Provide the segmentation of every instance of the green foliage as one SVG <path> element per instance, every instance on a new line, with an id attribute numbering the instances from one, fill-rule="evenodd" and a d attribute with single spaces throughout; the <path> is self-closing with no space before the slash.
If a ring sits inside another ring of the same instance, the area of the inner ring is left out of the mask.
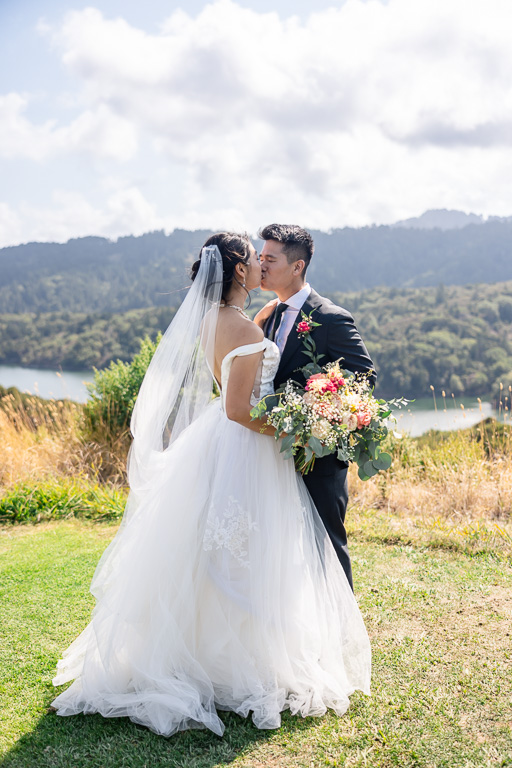
<path id="1" fill-rule="evenodd" d="M 0 315 L 0 362 L 4 364 L 51 368 L 63 368 L 67 370 L 81 370 L 94 367 L 102 368 L 119 359 L 127 362 L 138 352 L 142 338 L 149 336 L 153 338 L 167 327 L 174 315 L 176 307 L 161 307 L 151 309 L 133 310 L 120 314 L 93 314 L 62 312 L 55 312 L 38 315 Z"/>
<path id="2" fill-rule="evenodd" d="M 93 437 L 105 440 L 114 439 L 122 432 L 128 430 L 130 420 L 133 409 L 143 378 L 162 335 L 159 333 L 155 342 L 146 336 L 141 343 L 139 351 L 128 364 L 120 360 L 111 363 L 109 367 L 101 371 L 95 369 L 94 381 L 88 386 L 90 397 L 85 406 L 86 428 Z"/>
<path id="3" fill-rule="evenodd" d="M 457 455 L 462 456 L 468 453 L 471 449 L 471 445 L 481 445 L 488 460 L 494 458 L 512 454 L 512 426 L 498 421 L 490 417 L 465 430 L 447 431 L 431 430 L 418 438 L 401 440 L 399 453 L 401 461 L 413 451 L 418 464 L 418 458 L 424 451 L 429 453 L 429 457 L 438 456 L 437 461 L 441 466 L 442 462 L 453 465 Z M 448 460 L 445 453 L 446 446 L 455 449 L 450 451 Z M 407 457 L 404 463 L 409 463 Z M 395 446 L 399 444 L 396 440 Z"/>
<path id="4" fill-rule="evenodd" d="M 447 396 L 456 395 L 490 397 L 498 404 L 500 399 L 508 398 L 509 409 L 512 381 L 512 320 L 506 320 L 509 303 L 512 307 L 512 281 L 490 285 L 444 286 L 440 302 L 440 288 L 379 288 L 359 294 L 330 294 L 333 300 L 351 311 L 375 363 L 378 374 L 376 392 L 386 398 L 399 394 L 413 399 L 428 393 L 431 384 L 439 394 L 444 390 Z"/>
<path id="5" fill-rule="evenodd" d="M 33 483 L 23 483 L 10 488 L 0 499 L 0 523 L 25 523 L 49 520 L 74 518 L 104 520 L 117 519 L 122 515 L 126 501 L 126 493 L 106 486 L 84 481 L 79 478 L 59 479 Z"/>
<path id="6" fill-rule="evenodd" d="M 176 229 L 170 236 L 157 231 L 137 237 L 123 237 L 115 241 L 97 237 L 76 238 L 64 244 L 50 243 L 33 243 L 0 249 L 0 305 L 6 313 L 41 313 L 65 311 L 89 313 L 115 313 L 152 306 L 167 307 L 170 303 L 179 304 L 181 300 L 180 292 L 190 284 L 189 267 L 197 256 L 202 244 L 212 232 L 205 230 L 190 232 Z"/>

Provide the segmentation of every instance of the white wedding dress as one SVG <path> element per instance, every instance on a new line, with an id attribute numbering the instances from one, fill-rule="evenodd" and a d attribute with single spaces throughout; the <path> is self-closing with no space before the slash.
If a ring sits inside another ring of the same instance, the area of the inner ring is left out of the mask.
<path id="1" fill-rule="evenodd" d="M 329 707 L 340 715 L 348 708 L 350 695 L 357 689 L 370 693 L 370 645 L 358 606 L 301 477 L 295 472 L 293 462 L 284 459 L 274 438 L 249 430 L 227 418 L 223 402 L 234 357 L 264 352 L 253 394 L 253 403 L 271 392 L 280 356 L 275 343 L 266 340 L 236 348 L 224 358 L 221 368 L 221 395 L 155 459 L 144 501 L 125 520 L 99 563 L 90 589 L 97 599 L 91 622 L 63 655 L 53 684 L 74 683 L 52 702 L 59 715 L 100 712 L 104 717 L 126 717 L 166 736 L 183 729 L 207 727 L 220 736 L 225 728 L 216 710 L 230 710 L 252 718 L 257 728 L 277 728 L 283 709 L 303 716 L 324 714 Z"/>

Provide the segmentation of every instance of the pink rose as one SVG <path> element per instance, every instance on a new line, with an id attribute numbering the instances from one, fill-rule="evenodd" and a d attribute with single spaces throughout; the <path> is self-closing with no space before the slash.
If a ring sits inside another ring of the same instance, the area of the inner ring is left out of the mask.
<path id="1" fill-rule="evenodd" d="M 344 378 L 331 373 L 329 376 L 331 382 L 336 385 L 336 388 L 340 388 L 344 386 L 345 382 Z"/>
<path id="2" fill-rule="evenodd" d="M 371 413 L 365 410 L 361 411 L 358 411 L 356 415 L 357 417 L 357 425 L 358 429 L 359 429 L 370 424 L 372 418 Z"/>
<path id="3" fill-rule="evenodd" d="M 307 333 L 311 331 L 311 327 L 307 321 L 302 321 L 298 324 L 297 328 L 297 332 L 300 333 Z"/>

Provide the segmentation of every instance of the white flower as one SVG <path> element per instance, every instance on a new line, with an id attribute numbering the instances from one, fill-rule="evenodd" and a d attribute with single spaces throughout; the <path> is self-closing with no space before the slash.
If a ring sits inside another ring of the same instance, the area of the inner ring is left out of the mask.
<path id="1" fill-rule="evenodd" d="M 320 440 L 324 441 L 328 439 L 331 431 L 331 427 L 329 423 L 326 419 L 321 419 L 314 423 L 311 432 L 312 436 Z M 357 425 L 357 418 L 356 423 Z"/>
<path id="2" fill-rule="evenodd" d="M 361 397 L 356 393 L 348 393 L 344 395 L 344 398 L 345 402 L 348 406 L 352 406 L 356 407 L 359 405 Z"/>
<path id="3" fill-rule="evenodd" d="M 357 416 L 354 414 L 350 414 L 346 417 L 344 417 L 343 423 L 345 423 L 350 431 L 353 431 L 357 429 L 358 423 Z"/>

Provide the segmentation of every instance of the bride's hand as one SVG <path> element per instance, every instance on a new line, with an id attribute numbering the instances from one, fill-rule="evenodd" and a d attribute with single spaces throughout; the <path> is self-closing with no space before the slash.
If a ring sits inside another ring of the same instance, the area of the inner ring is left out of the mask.
<path id="1" fill-rule="evenodd" d="M 279 302 L 279 298 L 275 298 L 267 303 L 254 317 L 254 321 L 261 329 L 272 313 Z"/>

